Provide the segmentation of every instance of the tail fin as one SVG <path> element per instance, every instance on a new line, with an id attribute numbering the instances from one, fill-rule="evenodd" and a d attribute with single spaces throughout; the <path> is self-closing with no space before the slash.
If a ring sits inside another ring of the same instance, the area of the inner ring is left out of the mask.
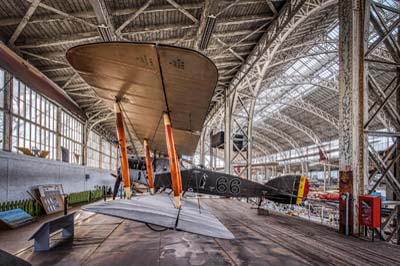
<path id="1" fill-rule="evenodd" d="M 302 203 L 307 196 L 309 191 L 309 186 L 307 178 L 304 176 L 300 176 L 300 178 L 298 186 L 298 190 L 296 204 L 298 205 Z"/>
<path id="2" fill-rule="evenodd" d="M 305 176 L 297 175 L 287 175 L 285 176 L 280 176 L 273 179 L 266 183 L 265 184 L 269 192 L 265 197 L 270 200 L 278 203 L 293 204 L 301 204 L 307 197 L 309 190 L 309 184 L 307 179 Z"/>

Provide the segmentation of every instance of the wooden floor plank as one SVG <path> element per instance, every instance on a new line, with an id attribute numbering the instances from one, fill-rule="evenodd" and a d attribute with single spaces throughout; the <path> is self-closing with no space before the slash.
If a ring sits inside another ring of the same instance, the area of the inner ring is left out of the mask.
<path id="1" fill-rule="evenodd" d="M 202 199 L 201 204 L 210 210 L 235 236 L 235 240 L 225 240 L 195 235 L 189 233 L 172 231 L 157 232 L 151 230 L 143 224 L 127 220 L 96 214 L 87 218 L 76 224 L 76 234 L 74 240 L 70 242 L 61 242 L 58 234 L 52 238 L 52 243 L 57 243 L 51 251 L 36 253 L 30 247 L 17 255 L 35 265 L 78 265 L 83 266 L 106 265 L 117 265 L 121 266 L 130 265 L 159 265 L 163 266 L 204 265 L 307 265 L 400 265 L 400 247 L 381 242 L 371 242 L 353 237 L 347 237 L 338 233 L 333 229 L 295 217 L 291 217 L 278 214 L 272 214 L 268 216 L 258 216 L 256 210 L 250 209 L 250 205 L 236 200 L 226 199 Z"/>

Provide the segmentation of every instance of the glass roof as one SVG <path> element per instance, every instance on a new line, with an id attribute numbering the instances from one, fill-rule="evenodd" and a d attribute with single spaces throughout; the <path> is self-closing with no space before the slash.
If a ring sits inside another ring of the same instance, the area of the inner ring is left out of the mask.
<path id="1" fill-rule="evenodd" d="M 302 80 L 306 78 L 311 78 L 321 80 L 335 79 L 338 74 L 338 59 L 337 54 L 331 51 L 337 51 L 338 32 L 339 34 L 338 26 L 336 26 L 328 32 L 324 39 L 325 43 L 318 42 L 304 53 L 308 56 L 297 59 L 284 70 L 283 74 L 271 82 L 266 83 L 262 89 L 258 98 L 255 113 L 255 122 L 266 116 L 272 115 L 274 112 L 278 112 L 287 106 L 291 102 L 303 98 L 311 92 L 321 87 L 312 84 L 302 83 L 300 85 L 285 82 L 285 79 L 296 80 Z"/>

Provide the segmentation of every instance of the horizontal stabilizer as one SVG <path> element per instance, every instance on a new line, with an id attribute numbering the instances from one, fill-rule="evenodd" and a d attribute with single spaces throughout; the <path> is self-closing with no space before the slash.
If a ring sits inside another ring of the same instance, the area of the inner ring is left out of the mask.
<path id="1" fill-rule="evenodd" d="M 87 211 L 133 220 L 138 222 L 165 227 L 170 229 L 184 231 L 196 234 L 225 239 L 234 239 L 233 234 L 207 210 L 186 199 L 182 199 L 182 206 L 180 211 L 174 207 L 172 200 L 167 194 L 157 194 L 155 195 L 150 195 L 134 197 L 130 200 L 116 200 L 104 202 L 99 202 L 87 205 L 81 208 Z"/>
<path id="2" fill-rule="evenodd" d="M 284 175 L 286 176 L 281 176 L 274 178 L 264 184 L 266 185 L 270 190 L 266 198 L 270 200 L 278 203 L 291 204 L 301 204 L 307 197 L 309 190 L 309 184 L 307 179 L 305 176 L 297 175 Z"/>

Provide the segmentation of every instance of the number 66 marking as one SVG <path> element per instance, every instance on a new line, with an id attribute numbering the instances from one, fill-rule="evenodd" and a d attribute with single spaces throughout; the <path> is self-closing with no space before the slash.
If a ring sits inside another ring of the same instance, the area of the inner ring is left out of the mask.
<path id="1" fill-rule="evenodd" d="M 229 183 L 229 188 L 228 185 L 228 179 L 225 177 L 219 177 L 216 182 L 216 188 L 219 193 L 224 193 L 229 192 L 232 194 L 239 194 L 240 192 L 240 185 L 241 183 L 239 179 L 237 178 L 232 179 Z"/>

